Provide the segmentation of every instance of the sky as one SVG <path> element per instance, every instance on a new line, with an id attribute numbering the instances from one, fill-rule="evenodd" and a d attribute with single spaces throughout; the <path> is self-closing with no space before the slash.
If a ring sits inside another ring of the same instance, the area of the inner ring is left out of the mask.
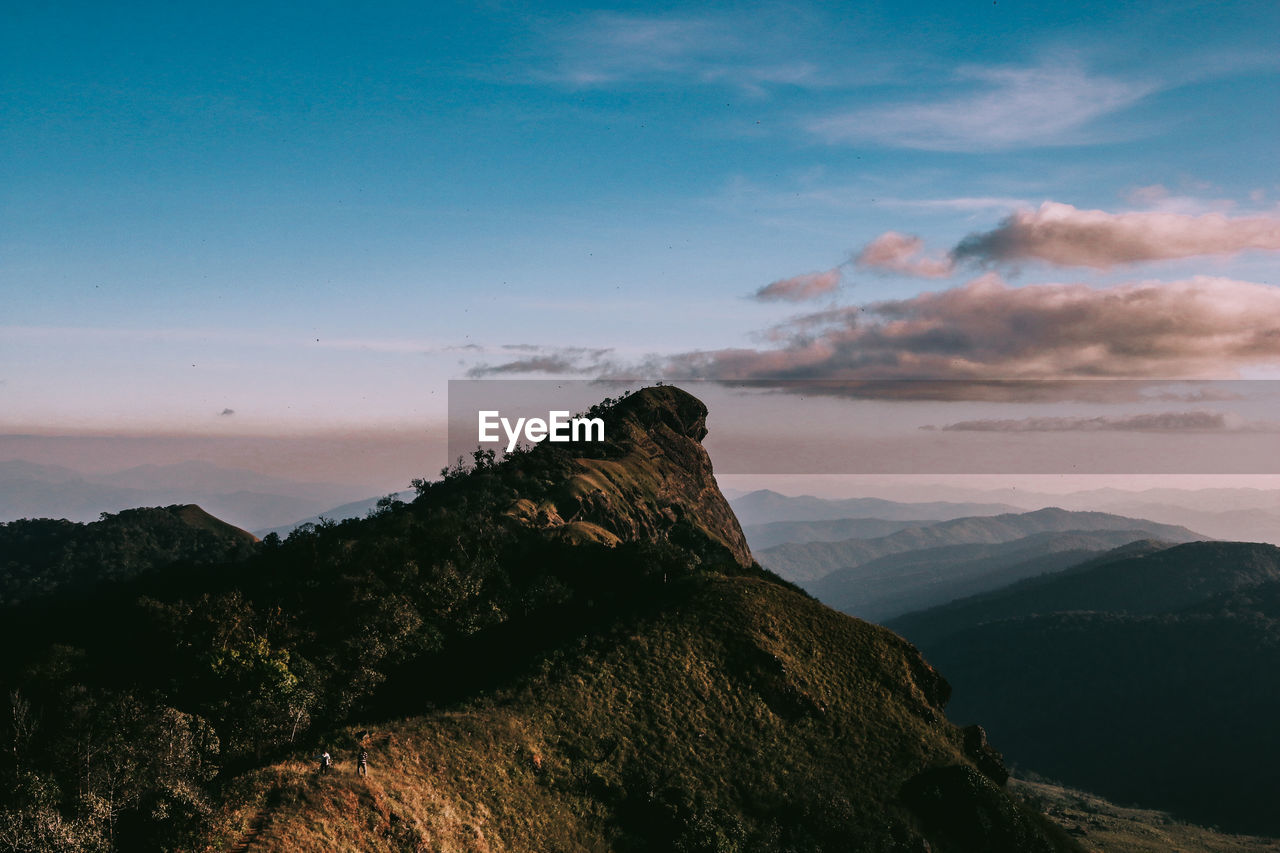
<path id="1" fill-rule="evenodd" d="M 798 381 L 818 379 L 1280 378 L 1280 49 L 1280 7 L 1273 2 L 985 3 L 533 4 L 528 3 L 6 4 L 0 31 L 0 435 L 399 436 L 440 443 L 449 379 L 611 376 Z"/>

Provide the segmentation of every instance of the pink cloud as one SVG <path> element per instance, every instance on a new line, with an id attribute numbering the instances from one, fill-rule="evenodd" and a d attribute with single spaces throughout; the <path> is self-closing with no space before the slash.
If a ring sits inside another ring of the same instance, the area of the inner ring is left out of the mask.
<path id="1" fill-rule="evenodd" d="M 881 269 L 908 275 L 929 278 L 938 278 L 950 275 L 953 269 L 953 262 L 947 258 L 931 258 L 923 255 L 924 244 L 920 237 L 890 231 L 881 235 L 864 247 L 854 260 L 858 266 Z"/>
<path id="2" fill-rule="evenodd" d="M 1219 213 L 1196 215 L 1167 212 L 1141 212 L 1114 214 L 1099 210 L 1080 210 L 1069 204 L 1046 202 L 1037 209 L 1016 211 L 992 230 L 967 236 L 950 253 L 955 261 L 973 260 L 988 263 L 1036 259 L 1060 266 L 1081 266 L 1105 269 L 1121 264 L 1219 254 L 1232 254 L 1247 250 L 1280 250 L 1280 219 L 1273 216 L 1228 217 Z"/>
<path id="3" fill-rule="evenodd" d="M 841 273 L 838 267 L 821 272 L 807 273 L 776 281 L 761 288 L 753 295 L 755 299 L 763 301 L 801 301 L 818 298 L 836 291 L 840 285 Z"/>
<path id="4" fill-rule="evenodd" d="M 1144 281 L 1108 288 L 1094 288 L 1079 284 L 1051 284 L 1013 288 L 991 273 L 957 288 L 857 307 L 840 307 L 804 315 L 772 328 L 766 336 L 778 345 L 767 349 L 740 348 L 685 353 L 656 360 L 647 366 L 671 377 L 739 380 L 988 379 L 1113 378 L 1230 378 L 1245 366 L 1280 363 L 1280 288 L 1223 278 L 1201 277 L 1167 283 Z"/>
<path id="5" fill-rule="evenodd" d="M 956 422 L 939 427 L 930 426 L 925 428 L 948 431 L 1011 432 L 1065 432 L 1084 431 L 1163 432 L 1186 431 L 1201 432 L 1234 429 L 1238 430 L 1246 429 L 1255 431 L 1266 428 L 1267 424 L 1241 424 L 1223 412 L 1192 411 L 1152 413 L 1116 416 L 1068 417 L 1061 416 L 1012 419 L 988 419 Z"/>

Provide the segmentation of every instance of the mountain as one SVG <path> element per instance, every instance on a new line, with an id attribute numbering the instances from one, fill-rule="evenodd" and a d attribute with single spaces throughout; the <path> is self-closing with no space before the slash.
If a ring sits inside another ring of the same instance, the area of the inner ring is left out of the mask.
<path id="1" fill-rule="evenodd" d="M 1130 614 L 1175 613 L 1219 595 L 1280 579 L 1280 548 L 1258 543 L 1193 542 L 1170 548 L 1149 543 L 1135 543 L 1065 570 L 1021 581 L 992 593 L 974 596 L 889 622 L 889 626 L 928 647 L 951 635 L 972 626 L 1046 613 L 1084 611 Z"/>
<path id="2" fill-rule="evenodd" d="M 92 521 L 104 512 L 113 513 L 140 506 L 196 503 L 239 527 L 250 528 L 270 527 L 313 514 L 323 508 L 350 498 L 355 488 L 339 484 L 299 482 L 240 469 L 226 468 L 198 460 L 166 465 L 142 465 L 109 474 L 88 474 L 61 467 L 11 460 L 0 462 L 0 519 L 41 518 L 64 518 L 74 521 Z"/>
<path id="3" fill-rule="evenodd" d="M 273 764 L 244 781 L 257 802 L 283 801 L 255 842 L 262 851 L 341 849 L 380 851 L 420 849 L 519 851 L 539 849 L 694 850 L 1047 850 L 1069 846 L 972 768 L 959 736 L 940 716 L 943 681 L 907 646 L 881 630 L 840 616 L 768 580 L 717 578 L 664 602 L 658 610 L 558 652 L 538 664 L 538 673 L 505 686 L 490 699 L 374 728 L 350 727 L 329 738 L 339 762 L 336 775 L 318 784 L 311 764 L 292 761 Z M 363 743 L 371 745 L 372 783 L 354 774 L 353 757 Z M 914 782 L 929 793 L 913 808 L 894 795 Z"/>
<path id="4" fill-rule="evenodd" d="M 962 719 L 980 719 L 1016 765 L 1120 801 L 1169 810 L 1179 817 L 1239 832 L 1280 833 L 1273 797 L 1280 747 L 1273 720 L 1280 711 L 1280 686 L 1271 675 L 1280 663 L 1280 548 L 1256 543 L 1198 542 L 1145 553 L 1123 553 L 892 621 L 889 625 L 920 646 L 956 686 L 951 712 Z"/>
<path id="5" fill-rule="evenodd" d="M 1105 512 L 1190 528 L 1212 538 L 1234 541 L 1253 541 L 1280 544 L 1280 491 L 1249 488 L 1184 489 L 1160 488 L 1142 490 L 1096 489 L 1064 494 L 1045 493 L 1013 489 L 983 490 L 937 484 L 896 487 L 881 486 L 882 496 L 900 500 L 922 495 L 944 500 L 1002 502 L 1029 510 L 1050 506 L 1074 510 Z"/>
<path id="6" fill-rule="evenodd" d="M 5 555 L 0 567 L 0 603 L 18 602 L 55 593 L 85 595 L 104 582 L 127 580 L 146 571 L 181 562 L 215 562 L 240 559 L 251 554 L 256 539 L 252 535 L 214 517 L 195 505 L 174 505 L 165 508 L 129 509 L 84 526 L 63 520 L 37 519 L 0 523 L 0 554 Z"/>
<path id="7" fill-rule="evenodd" d="M 744 533 L 752 549 L 758 551 L 787 543 L 834 542 L 852 538 L 865 539 L 882 537 L 910 527 L 924 526 L 942 519 L 890 520 L 874 518 L 846 518 L 823 521 L 800 522 L 786 521 L 744 525 Z"/>
<path id="8" fill-rule="evenodd" d="M 1088 849 L 1129 853 L 1169 853 L 1174 850 L 1198 853 L 1257 853 L 1280 850 L 1280 839 L 1230 834 L 1187 823 L 1166 812 L 1114 804 L 1092 793 L 1042 782 L 1031 782 L 1019 779 L 1010 781 L 1010 788 L 1015 795 L 1047 814 Z"/>
<path id="9" fill-rule="evenodd" d="M 903 503 L 875 498 L 827 499 L 810 496 L 789 496 L 765 489 L 751 492 L 731 502 L 734 510 L 741 522 L 746 525 L 790 521 L 825 521 L 856 518 L 871 518 L 887 520 L 918 520 L 951 519 L 969 516 L 992 515 L 1017 511 L 1018 507 L 1005 504 L 985 503 L 961 503 L 939 502 Z"/>
<path id="10" fill-rule="evenodd" d="M 208 494 L 217 494 L 243 492 L 272 494 L 312 500 L 322 500 L 335 493 L 350 492 L 350 486 L 326 483 L 305 483 L 244 469 L 222 467 L 205 461 L 189 460 L 184 462 L 160 465 L 148 464 L 131 467 L 114 473 L 93 475 L 89 478 L 96 482 L 136 490 L 198 489 Z"/>
<path id="11" fill-rule="evenodd" d="M 717 489 L 704 448 L 706 408 L 684 392 L 660 386 L 591 409 L 606 420 L 607 443 L 538 446 L 498 461 L 483 453 L 434 482 L 416 481 L 413 503 L 388 502 L 372 515 L 261 542 L 245 559 L 140 574 L 99 589 L 90 601 L 61 594 L 6 609 L 0 622 L 0 683 L 18 723 L 0 756 L 0 830 L 39 850 L 333 850 L 690 850 L 1065 851 L 1079 848 L 1038 814 L 1008 796 L 1000 757 L 978 729 L 959 730 L 944 718 L 949 686 L 915 649 L 893 633 L 832 611 L 755 564 L 736 518 Z M 370 752 L 370 776 L 354 775 L 351 758 L 358 747 Z M 319 776 L 313 757 L 326 750 L 338 758 L 334 773 Z"/>
<path id="12" fill-rule="evenodd" d="M 1015 581 L 1065 569 L 1101 555 L 1118 547 L 1141 540 L 1149 534 L 1144 530 L 1085 530 L 1079 531 L 1037 533 L 1010 542 L 958 545 L 912 550 L 872 560 L 857 567 L 835 571 L 810 585 L 809 590 L 824 603 L 841 611 L 876 622 L 1004 586 Z"/>
<path id="13" fill-rule="evenodd" d="M 1188 526 L 1213 538 L 1225 540 L 1260 542 L 1280 545 L 1280 509 L 1252 508 L 1215 511 L 1196 509 L 1170 504 L 1132 502 L 1117 505 L 1116 511 L 1163 523 Z"/>
<path id="14" fill-rule="evenodd" d="M 282 538 L 286 538 L 296 529 L 305 525 L 323 524 L 327 521 L 342 521 L 354 518 L 360 518 L 377 511 L 379 502 L 388 499 L 404 502 L 414 494 L 410 491 L 402 491 L 385 496 L 373 497 L 341 505 L 292 523 L 253 531 L 254 536 L 264 538 L 273 533 Z"/>
<path id="15" fill-rule="evenodd" d="M 83 479 L 80 473 L 62 466 L 38 464 L 20 460 L 0 460 L 0 483 L 22 482 L 63 483 Z"/>
<path id="16" fill-rule="evenodd" d="M 1144 530 L 1146 537 L 1173 542 L 1185 542 L 1205 537 L 1184 528 L 1150 522 L 1145 520 L 1094 512 L 1072 512 L 1056 508 L 1046 508 L 1033 512 L 958 519 L 909 528 L 876 539 L 850 539 L 837 542 L 816 542 L 780 545 L 762 551 L 757 555 L 763 565 L 792 581 L 809 584 L 839 569 L 853 568 L 882 557 L 907 551 L 964 544 L 1009 542 L 1035 533 L 1098 530 Z"/>

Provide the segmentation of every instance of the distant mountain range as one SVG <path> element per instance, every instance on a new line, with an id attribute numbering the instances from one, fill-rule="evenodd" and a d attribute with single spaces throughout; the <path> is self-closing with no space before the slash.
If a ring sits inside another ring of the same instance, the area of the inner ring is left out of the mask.
<path id="1" fill-rule="evenodd" d="M 379 496 L 351 502 L 330 509 L 292 523 L 253 531 L 255 536 L 263 538 L 273 533 L 284 539 L 296 529 L 307 524 L 318 524 L 324 521 L 342 521 L 353 518 L 362 518 L 377 507 L 377 503 L 387 496 Z M 392 494 L 395 500 L 408 501 L 414 496 L 414 492 L 407 490 Z"/>
<path id="2" fill-rule="evenodd" d="M 1166 548 L 1141 542 L 1071 568 L 889 621 L 888 625 L 919 646 L 955 687 L 950 711 L 960 720 L 981 720 L 1014 764 L 1124 802 L 1169 809 L 1182 818 L 1239 831 L 1280 834 L 1280 812 L 1274 807 L 1280 748 L 1275 722 L 1280 710 L 1280 549 L 1263 543 L 1197 542 Z"/>
<path id="3" fill-rule="evenodd" d="M 363 489 L 349 485 L 301 482 L 265 475 L 248 470 L 228 468 L 201 461 L 190 461 L 166 465 L 143 465 L 108 474 L 89 474 L 54 465 L 42 465 L 18 460 L 0 461 L 0 521 L 24 518 L 64 518 L 74 521 L 93 521 L 103 512 L 113 513 L 132 507 L 197 503 L 212 514 L 246 530 L 272 527 L 311 515 L 362 493 Z"/>
<path id="4" fill-rule="evenodd" d="M 855 538 L 866 539 L 883 537 L 908 528 L 934 523 L 943 519 L 888 520 L 881 518 L 845 518 L 833 520 L 813 521 L 784 521 L 745 525 L 743 529 L 752 550 L 758 552 L 782 544 L 816 542 L 833 542 Z"/>
<path id="5" fill-rule="evenodd" d="M 970 516 L 993 515 L 1019 511 L 1019 507 L 1000 503 L 973 503 L 927 502 L 905 503 L 875 498 L 827 499 L 811 496 L 787 496 L 771 490 L 756 490 L 729 502 L 743 526 L 776 522 L 801 521 L 805 522 L 870 518 L 885 520 L 944 520 Z"/>
<path id="6" fill-rule="evenodd" d="M 1014 581 L 1062 570 L 1149 536 L 1145 529 L 1104 529 L 1037 533 L 1008 542 L 952 545 L 911 550 L 882 557 L 852 568 L 838 570 L 807 586 L 825 604 L 869 621 L 880 622 L 910 612 L 1001 587 Z"/>
<path id="7" fill-rule="evenodd" d="M 1192 489 L 1178 488 L 1154 488 L 1142 490 L 1107 488 L 1085 490 L 1064 494 L 1040 492 L 1009 488 L 986 490 L 942 484 L 884 486 L 877 487 L 879 496 L 899 501 L 995 502 L 1010 505 L 1023 511 L 1052 506 L 1073 510 L 1101 511 L 1188 527 L 1213 538 L 1234 541 L 1259 541 L 1280 545 L 1280 490 L 1241 487 Z"/>
<path id="8" fill-rule="evenodd" d="M 1155 523 L 1146 520 L 1094 512 L 1071 512 L 1054 507 L 1031 512 L 960 518 L 908 527 L 888 535 L 870 539 L 855 538 L 834 542 L 787 543 L 758 551 L 755 556 L 764 565 L 793 582 L 809 585 L 839 570 L 852 569 L 880 558 L 909 551 L 966 544 L 991 544 L 1011 542 L 1036 533 L 1063 533 L 1081 531 L 1121 531 L 1140 532 L 1135 538 L 1153 538 L 1171 542 L 1184 542 L 1207 538 L 1185 528 Z"/>

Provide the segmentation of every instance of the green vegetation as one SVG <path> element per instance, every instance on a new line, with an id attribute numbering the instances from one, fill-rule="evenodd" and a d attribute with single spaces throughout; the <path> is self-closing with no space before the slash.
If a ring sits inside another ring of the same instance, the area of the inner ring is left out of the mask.
<path id="1" fill-rule="evenodd" d="M 100 521 L 81 525 L 66 520 L 30 519 L 0 523 L 0 605 L 28 600 L 55 592 L 89 595 L 100 582 L 127 580 L 147 570 L 180 562 L 212 563 L 245 558 L 253 551 L 254 536 L 215 518 L 193 505 L 176 505 L 163 508 L 129 509 L 116 514 L 103 514 Z"/>
<path id="2" fill-rule="evenodd" d="M 154 565 L 98 584 L 90 598 L 67 589 L 6 608 L 0 627 L 6 650 L 0 681 L 9 702 L 0 767 L 0 850 L 67 851 L 230 849 L 253 826 L 257 845 L 279 850 L 557 849 L 792 850 L 920 850 L 926 836 L 938 851 L 1071 849 L 992 783 L 975 776 L 958 733 L 941 715 L 948 687 L 912 648 L 889 632 L 840 616 L 754 564 L 698 441 L 705 435 L 705 407 L 681 391 L 658 387 L 610 405 L 607 446 L 541 446 L 497 461 L 484 453 L 435 482 L 417 481 L 413 504 L 388 499 L 368 518 L 301 528 L 284 541 L 270 535 L 245 558 L 212 563 L 178 562 L 157 552 Z M 898 793 L 922 772 L 940 767 L 970 774 L 973 785 L 908 804 Z M 361 733 L 373 756 L 371 777 L 355 778 L 350 761 Z M 327 747 L 340 757 L 336 773 L 318 777 L 312 757 Z"/>
<path id="3" fill-rule="evenodd" d="M 1100 794 L 1116 802 L 1169 810 L 1180 818 L 1237 832 L 1280 834 L 1280 819 L 1274 805 L 1276 767 L 1280 767 L 1280 739 L 1274 723 L 1280 711 L 1280 684 L 1270 675 L 1280 669 L 1280 549 L 1270 545 L 1213 542 L 1188 544 L 1134 556 L 1128 552 L 891 622 L 891 626 L 918 644 L 957 688 L 951 710 L 958 720 L 980 720 L 1012 764 Z"/>
<path id="4" fill-rule="evenodd" d="M 259 842 L 264 850 L 324 849 L 397 850 L 407 849 L 572 850 L 902 850 L 921 833 L 919 821 L 895 794 L 912 776 L 929 767 L 964 764 L 958 733 L 939 713 L 943 681 L 908 647 L 885 630 L 845 618 L 770 580 L 702 575 L 667 584 L 651 608 L 594 635 L 581 637 L 542 657 L 527 676 L 485 697 L 378 728 L 371 735 L 374 771 L 367 781 L 354 775 L 352 731 L 342 732 L 338 773 L 321 778 L 311 763 L 285 762 L 258 775 L 260 791 L 275 790 L 282 801 Z"/>

